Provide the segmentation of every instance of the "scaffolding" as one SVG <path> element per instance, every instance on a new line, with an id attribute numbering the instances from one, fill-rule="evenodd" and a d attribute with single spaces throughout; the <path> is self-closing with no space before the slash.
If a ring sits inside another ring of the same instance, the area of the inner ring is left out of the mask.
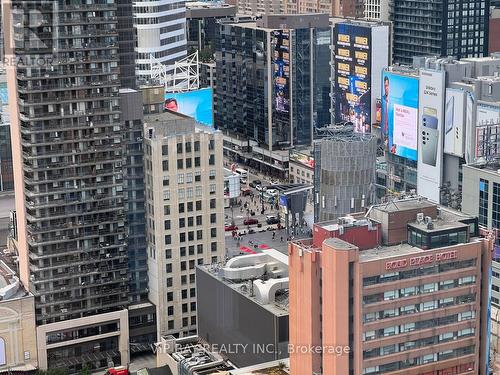
<path id="1" fill-rule="evenodd" d="M 168 66 L 163 64 L 152 55 L 150 55 L 151 73 L 151 78 L 153 82 L 157 82 L 165 86 L 165 92 L 186 92 L 199 89 L 199 59 L 198 50 L 196 52 L 178 61 L 177 60 L 173 66 Z"/>

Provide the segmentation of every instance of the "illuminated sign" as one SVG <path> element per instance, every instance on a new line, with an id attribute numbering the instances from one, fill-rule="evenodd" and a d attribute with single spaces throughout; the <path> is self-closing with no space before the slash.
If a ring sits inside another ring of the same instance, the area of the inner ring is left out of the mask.
<path id="1" fill-rule="evenodd" d="M 370 78 L 371 70 L 371 27 L 340 23 L 335 26 L 336 39 L 335 54 L 336 80 L 338 83 L 334 90 L 335 102 L 335 122 L 351 122 L 354 126 L 355 131 L 360 133 L 371 132 L 371 82 Z"/>
<path id="2" fill-rule="evenodd" d="M 419 266 L 436 262 L 440 262 L 452 260 L 457 259 L 458 255 L 456 250 L 441 253 L 425 255 L 406 259 L 402 259 L 394 261 L 389 261 L 385 263 L 385 271 L 393 270 L 397 270 L 408 267 Z"/>
<path id="3" fill-rule="evenodd" d="M 213 88 L 204 88 L 187 92 L 175 93 L 166 93 L 164 106 L 165 110 L 182 113 L 183 114 L 194 118 L 199 123 L 211 127 L 213 126 Z"/>
<path id="4" fill-rule="evenodd" d="M 289 47 L 290 43 L 288 30 L 277 30 L 273 32 L 274 52 L 274 57 L 273 61 L 274 67 L 274 93 L 275 111 L 282 114 L 288 114 L 290 109 L 290 88 L 289 84 L 290 72 L 290 64 Z"/>

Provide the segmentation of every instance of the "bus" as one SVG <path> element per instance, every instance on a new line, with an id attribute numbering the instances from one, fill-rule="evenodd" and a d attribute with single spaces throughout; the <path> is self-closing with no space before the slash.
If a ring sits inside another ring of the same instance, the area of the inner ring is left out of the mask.
<path id="1" fill-rule="evenodd" d="M 238 174 L 240 175 L 240 181 L 242 184 L 246 184 L 248 181 L 248 171 L 244 169 L 238 168 L 237 167 L 234 171 Z"/>

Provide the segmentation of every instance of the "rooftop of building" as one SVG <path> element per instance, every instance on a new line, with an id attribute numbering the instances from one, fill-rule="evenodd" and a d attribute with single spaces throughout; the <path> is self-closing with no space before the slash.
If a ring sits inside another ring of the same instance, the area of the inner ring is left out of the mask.
<path id="1" fill-rule="evenodd" d="M 149 114 L 144 116 L 144 125 L 147 136 L 146 138 L 153 138 L 149 137 L 148 128 L 154 128 L 153 137 L 158 138 L 163 138 L 174 137 L 181 134 L 198 133 L 208 133 L 212 134 L 218 131 L 210 127 L 197 124 L 194 118 L 181 113 L 167 110 L 161 113 Z"/>
<path id="2" fill-rule="evenodd" d="M 238 16 L 227 19 L 223 21 L 227 25 L 243 27 L 243 28 L 265 30 L 271 31 L 274 30 L 285 30 L 307 28 L 326 28 L 330 26 L 329 21 L 328 14 L 324 13 L 305 13 L 301 14 L 265 14 L 260 17 L 256 17 Z"/>
<path id="3" fill-rule="evenodd" d="M 427 199 L 419 197 L 407 199 L 399 200 L 392 200 L 388 202 L 380 204 L 374 205 L 369 210 L 376 210 L 388 213 L 402 211 L 420 209 L 434 207 L 436 206 L 436 204 L 427 200 Z"/>
<path id="4" fill-rule="evenodd" d="M 340 227 L 345 228 L 353 227 L 368 226 L 376 221 L 365 217 L 365 213 L 353 213 L 343 217 L 333 220 L 315 223 L 314 226 L 322 228 L 327 231 L 334 231 L 339 230 Z"/>
<path id="5" fill-rule="evenodd" d="M 0 302 L 30 296 L 31 294 L 25 289 L 20 280 L 13 269 L 15 259 L 7 253 L 1 253 L 0 258 Z"/>
<path id="6" fill-rule="evenodd" d="M 229 4 L 219 1 L 186 1 L 186 8 L 237 8 L 233 5 Z"/>
<path id="7" fill-rule="evenodd" d="M 215 353 L 217 348 L 210 345 L 197 336 L 190 336 L 176 339 L 174 336 L 163 336 L 158 344 L 161 350 L 163 345 L 169 355 L 173 360 L 181 365 L 183 369 L 190 372 L 196 370 L 196 374 L 201 375 L 217 374 L 223 371 L 228 371 L 234 369 L 219 353 Z"/>
<path id="8" fill-rule="evenodd" d="M 265 251 L 255 254 L 238 256 L 229 260 L 223 265 L 215 264 L 197 266 L 202 270 L 255 303 L 261 306 L 277 316 L 288 315 L 288 304 L 289 300 L 288 289 L 288 256 L 274 249 L 266 249 Z"/>
<path id="9" fill-rule="evenodd" d="M 463 167 L 465 168 L 472 169 L 481 170 L 490 175 L 492 175 L 499 179 L 500 179 L 500 160 L 493 160 L 493 161 L 486 163 L 465 164 Z"/>
<path id="10" fill-rule="evenodd" d="M 233 370 L 228 373 L 231 375 L 290 375 L 289 362 L 289 358 L 286 359 L 268 362 L 246 367 Z M 224 375 L 223 373 L 219 375 Z"/>

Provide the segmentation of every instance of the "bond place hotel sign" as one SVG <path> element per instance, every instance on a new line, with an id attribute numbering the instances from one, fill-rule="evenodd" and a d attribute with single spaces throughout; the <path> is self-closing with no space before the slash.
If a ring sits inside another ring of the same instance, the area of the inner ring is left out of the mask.
<path id="1" fill-rule="evenodd" d="M 385 270 L 397 270 L 402 269 L 407 267 L 418 266 L 438 262 L 442 262 L 457 259 L 457 250 L 452 250 L 454 251 L 449 251 L 435 254 L 425 255 L 404 259 L 397 260 L 393 261 L 389 261 L 385 263 Z"/>

